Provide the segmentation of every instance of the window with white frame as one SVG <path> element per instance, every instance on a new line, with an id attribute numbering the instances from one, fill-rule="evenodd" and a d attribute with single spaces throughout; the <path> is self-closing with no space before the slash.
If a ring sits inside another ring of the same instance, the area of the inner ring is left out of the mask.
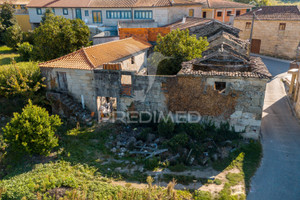
<path id="1" fill-rule="evenodd" d="M 37 15 L 42 15 L 42 9 L 40 8 L 36 8 Z"/>
<path id="2" fill-rule="evenodd" d="M 67 8 L 63 8 L 63 15 L 68 15 L 68 9 Z"/>
<path id="3" fill-rule="evenodd" d="M 132 17 L 131 12 L 130 10 L 122 11 L 116 11 L 108 10 L 110 11 L 106 11 L 106 15 L 107 19 L 131 19 Z"/>
<path id="4" fill-rule="evenodd" d="M 151 19 L 153 18 L 153 14 L 151 10 L 144 11 L 138 10 L 139 11 L 135 11 L 134 14 L 135 19 Z"/>

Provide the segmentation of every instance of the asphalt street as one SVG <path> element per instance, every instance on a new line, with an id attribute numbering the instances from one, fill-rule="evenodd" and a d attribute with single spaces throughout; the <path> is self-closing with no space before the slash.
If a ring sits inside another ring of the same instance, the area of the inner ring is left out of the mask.
<path id="1" fill-rule="evenodd" d="M 261 132 L 262 136 L 263 156 L 261 164 L 251 182 L 251 189 L 248 195 L 247 199 L 252 200 L 300 200 L 300 129 L 299 120 L 294 116 L 288 101 L 281 78 L 288 69 L 289 65 L 287 62 L 269 58 L 263 58 L 263 60 L 274 77 L 267 85 L 265 98 Z"/>

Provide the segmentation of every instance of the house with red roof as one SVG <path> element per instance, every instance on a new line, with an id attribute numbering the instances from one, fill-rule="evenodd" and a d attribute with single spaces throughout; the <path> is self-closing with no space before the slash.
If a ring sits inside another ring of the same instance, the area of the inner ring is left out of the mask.
<path id="1" fill-rule="evenodd" d="M 71 19 L 80 18 L 92 29 L 96 29 L 96 33 L 107 31 L 115 34 L 108 34 L 112 36 L 117 34 L 117 27 L 122 26 L 122 28 L 152 28 L 164 26 L 175 22 L 185 17 L 192 17 L 217 19 L 222 22 L 229 22 L 230 16 L 234 16 L 245 13 L 251 6 L 246 4 L 223 0 L 71 0 L 73 1 L 65 0 L 31 0 L 27 7 L 28 7 L 30 17 L 30 21 L 33 26 L 38 26 L 44 13 L 47 8 L 51 9 L 56 14 Z"/>

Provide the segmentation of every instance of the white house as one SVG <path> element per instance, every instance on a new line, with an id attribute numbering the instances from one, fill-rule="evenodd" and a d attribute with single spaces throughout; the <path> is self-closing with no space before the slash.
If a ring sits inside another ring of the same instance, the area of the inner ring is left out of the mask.
<path id="1" fill-rule="evenodd" d="M 198 0 L 171 0 L 173 1 L 165 0 L 135 0 L 131 1 L 123 0 L 114 0 L 110 1 L 104 0 L 55 0 L 57 1 L 49 0 L 31 0 L 27 7 L 30 15 L 30 22 L 33 27 L 38 26 L 44 13 L 47 8 L 51 9 L 56 15 L 63 16 L 70 19 L 79 18 L 83 20 L 91 29 L 98 29 L 101 31 L 110 31 L 114 30 L 117 31 L 117 26 L 119 21 L 126 21 L 130 20 L 134 21 L 149 20 L 155 21 L 159 27 L 175 22 L 185 16 L 197 17 L 201 17 L 202 10 L 201 12 L 202 3 Z"/>

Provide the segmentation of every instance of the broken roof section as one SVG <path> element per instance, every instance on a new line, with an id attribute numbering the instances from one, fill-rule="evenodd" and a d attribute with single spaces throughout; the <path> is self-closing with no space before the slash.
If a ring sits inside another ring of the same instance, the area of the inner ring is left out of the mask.
<path id="1" fill-rule="evenodd" d="M 202 0 L 171 0 L 173 1 L 167 0 L 71 0 L 73 1 L 67 0 L 31 0 L 31 1 L 28 5 L 28 7 L 57 7 L 64 8 L 62 7 L 74 8 L 79 7 L 102 8 L 130 8 L 145 7 L 143 8 L 150 7 L 167 7 L 179 5 L 202 5 Z"/>
<path id="2" fill-rule="evenodd" d="M 126 39 L 120 40 L 82 48 L 79 50 L 56 59 L 52 60 L 39 64 L 40 67 L 59 68 L 79 69 L 86 70 L 92 70 L 98 68 L 100 68 L 103 64 L 108 63 L 116 62 L 121 59 L 132 55 L 141 51 L 149 49 L 152 45 L 146 42 L 139 40 L 135 38 L 128 38 Z"/>
<path id="3" fill-rule="evenodd" d="M 189 29 L 190 33 L 190 34 L 194 34 L 198 37 L 210 37 L 221 31 L 227 32 L 228 33 L 236 37 L 240 37 L 239 36 L 240 29 L 230 26 L 216 20 L 203 18 L 191 17 L 186 17 L 181 20 L 175 22 L 164 27 L 168 27 L 172 30 L 180 29 L 181 30 Z"/>
<path id="4" fill-rule="evenodd" d="M 210 46 L 213 47 L 217 46 L 224 43 L 229 45 L 235 50 L 243 54 L 247 54 L 247 52 L 249 48 L 249 42 L 245 40 L 242 40 L 224 31 L 221 31 L 216 34 L 208 38 L 207 41 L 208 41 Z"/>
<path id="5" fill-rule="evenodd" d="M 255 12 L 256 18 L 259 20 L 300 20 L 300 12 L 299 7 L 295 6 L 263 6 L 261 7 L 256 9 L 250 12 L 244 14 L 235 18 L 235 20 L 251 20 L 253 16 L 253 12 Z M 261 11 L 256 11 L 259 9 L 261 9 Z"/>
<path id="6" fill-rule="evenodd" d="M 182 68 L 178 74 L 179 75 L 183 75 L 206 76 L 211 76 L 234 77 L 255 78 L 268 79 L 272 77 L 265 65 L 259 57 L 250 57 L 248 62 L 244 65 L 227 65 L 223 66 L 211 65 L 206 65 L 202 63 L 199 59 L 195 59 L 187 62 L 182 63 Z M 209 58 L 213 60 L 214 57 Z"/>
<path id="7" fill-rule="evenodd" d="M 209 76 L 214 76 L 237 77 L 241 77 L 264 78 L 268 79 L 272 76 L 265 65 L 259 57 L 250 57 L 237 51 L 231 46 L 225 43 L 218 45 L 213 47 L 204 52 L 202 58 L 197 58 L 193 60 L 186 62 L 182 63 L 182 68 L 178 75 L 186 75 Z"/>

